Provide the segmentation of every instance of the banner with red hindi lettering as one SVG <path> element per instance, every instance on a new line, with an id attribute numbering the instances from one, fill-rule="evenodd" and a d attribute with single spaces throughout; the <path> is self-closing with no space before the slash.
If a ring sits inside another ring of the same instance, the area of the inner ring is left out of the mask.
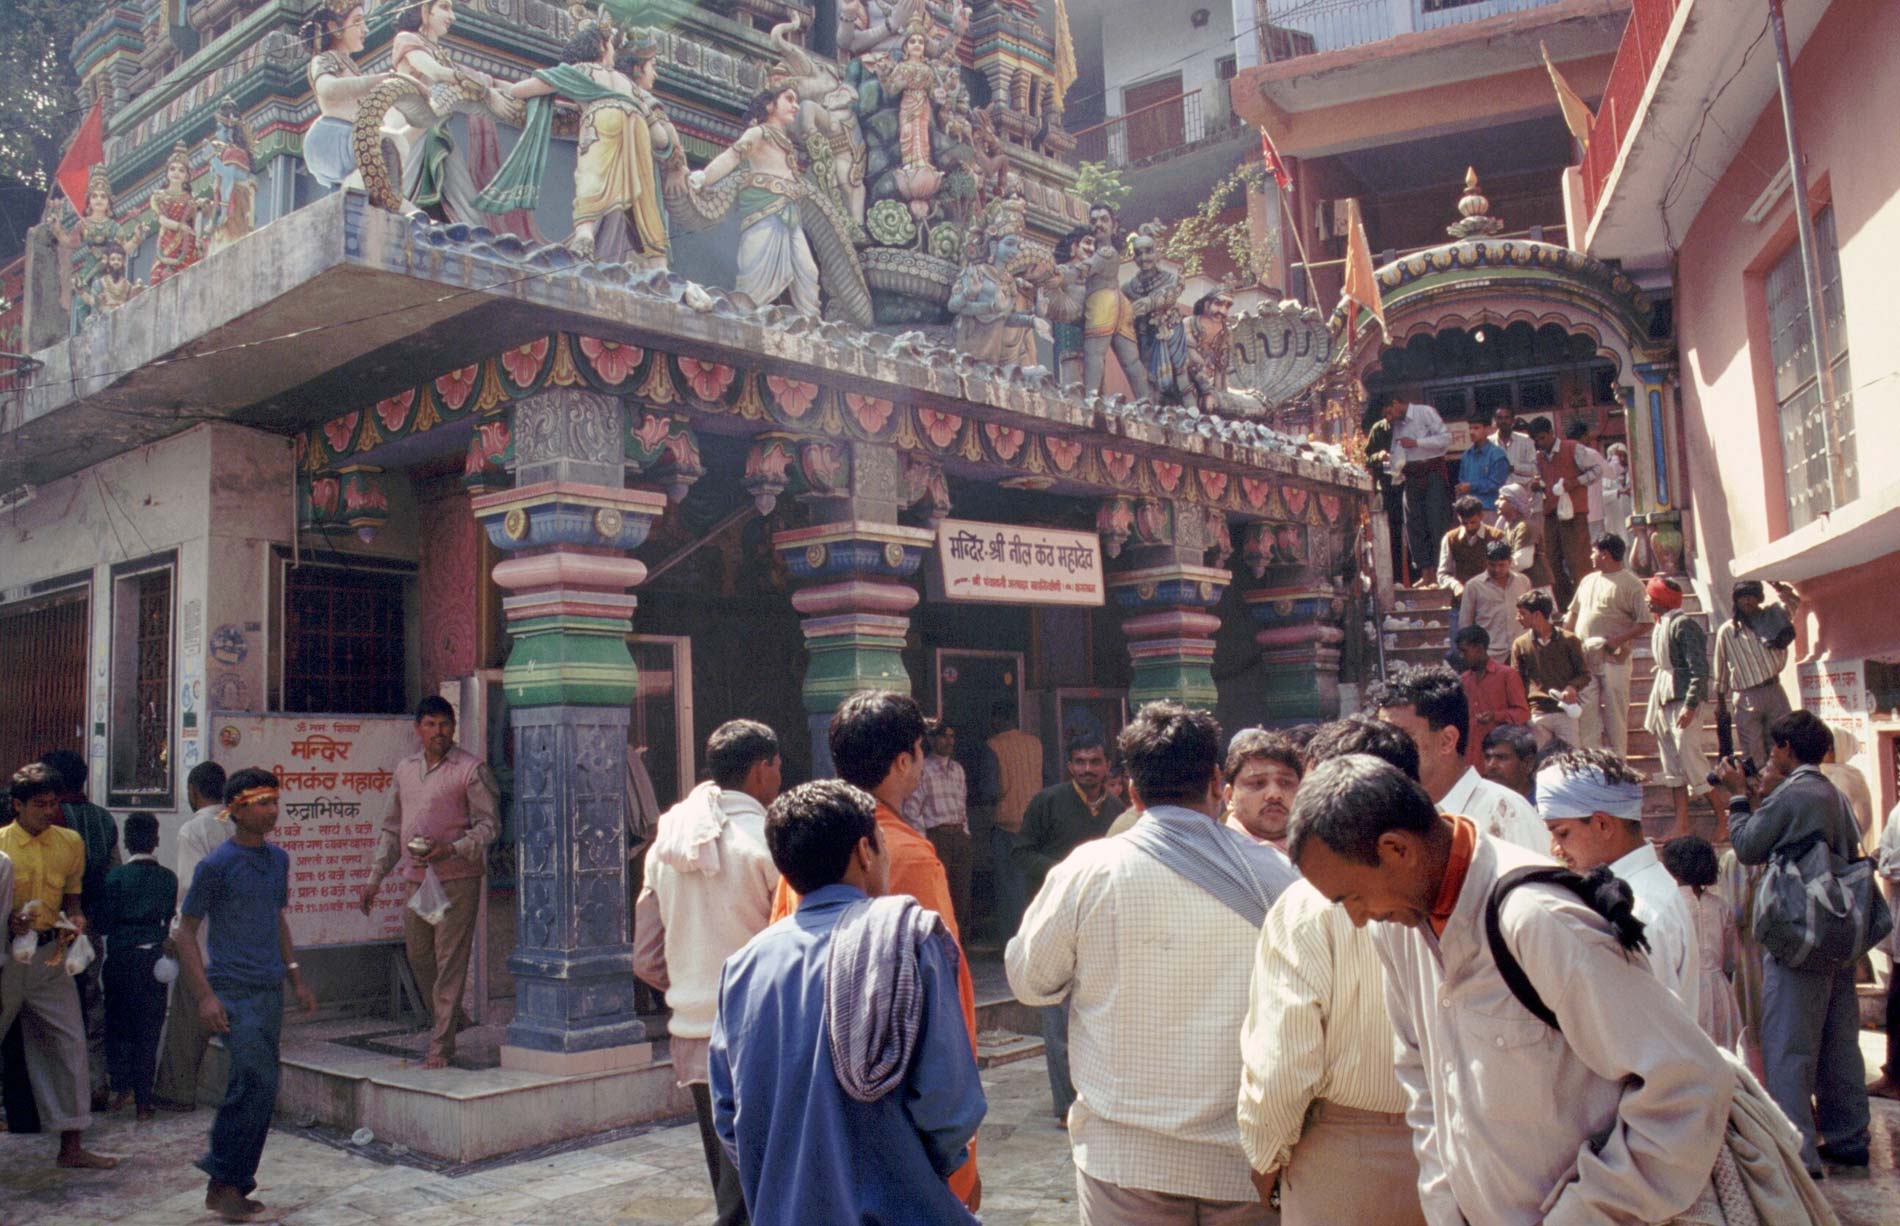
<path id="1" fill-rule="evenodd" d="M 212 757 L 229 771 L 255 766 L 271 771 L 280 780 L 279 819 L 271 841 L 284 848 L 291 859 L 287 915 L 294 942 L 300 948 L 400 940 L 408 884 L 398 871 L 387 879 L 368 918 L 359 910 L 359 895 L 368 878 L 377 835 L 394 797 L 394 770 L 398 761 L 419 748 L 409 717 L 212 714 Z"/>

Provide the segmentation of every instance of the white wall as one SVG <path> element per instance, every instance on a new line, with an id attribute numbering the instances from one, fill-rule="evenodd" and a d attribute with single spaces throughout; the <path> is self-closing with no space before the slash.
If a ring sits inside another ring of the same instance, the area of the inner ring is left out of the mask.
<path id="1" fill-rule="evenodd" d="M 1216 80 L 1216 60 L 1235 54 L 1235 0 L 1155 0 L 1149 3 L 1109 5 L 1103 9 L 1103 58 L 1107 115 L 1122 114 L 1122 88 L 1178 71 L 1185 91 L 1211 86 Z M 1208 24 L 1196 30 L 1189 18 L 1199 8 L 1209 10 Z"/>

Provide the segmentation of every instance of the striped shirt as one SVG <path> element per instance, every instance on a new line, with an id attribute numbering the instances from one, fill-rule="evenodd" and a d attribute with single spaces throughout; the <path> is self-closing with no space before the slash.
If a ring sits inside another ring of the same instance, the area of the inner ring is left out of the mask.
<path id="1" fill-rule="evenodd" d="M 1333 905 L 1303 879 L 1286 889 L 1269 914 L 1257 943 L 1247 1017 L 1241 1032 L 1241 1076 L 1238 1113 L 1242 1145 L 1255 1171 L 1283 1170 L 1301 1136 L 1310 1105 L 1321 1099 L 1349 1108 L 1391 1114 L 1404 1111 L 1407 1099 L 1395 1073 L 1395 1032 L 1385 1008 L 1383 971 L 1370 930 L 1355 927 L 1345 909 Z"/>
<path id="2" fill-rule="evenodd" d="M 953 825 L 967 832 L 966 783 L 964 769 L 954 759 L 931 754 L 925 758 L 919 785 L 903 806 L 902 815 L 916 830 L 925 831 L 938 826 Z"/>
<path id="3" fill-rule="evenodd" d="M 1786 664 L 1788 651 L 1771 649 L 1750 626 L 1731 618 L 1719 626 L 1715 635 L 1713 673 L 1719 693 L 1734 693 L 1776 681 Z"/>
<path id="4" fill-rule="evenodd" d="M 1235 1111 L 1240 1085 L 1239 1033 L 1249 1008 L 1249 965 L 1260 939 L 1257 928 L 1123 836 L 1086 841 L 1050 871 L 1004 954 L 1009 985 L 1023 1004 L 1042 1006 L 1069 1001 L 1069 1066 L 1077 1097 L 1067 1123 L 1076 1165 L 1093 1179 L 1120 1187 L 1213 1200 L 1256 1200 Z"/>

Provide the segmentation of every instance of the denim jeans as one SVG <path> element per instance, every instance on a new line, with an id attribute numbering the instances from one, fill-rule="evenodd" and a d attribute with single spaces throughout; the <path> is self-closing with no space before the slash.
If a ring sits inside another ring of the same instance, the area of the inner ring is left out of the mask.
<path id="1" fill-rule="evenodd" d="M 1076 1095 L 1070 1078 L 1068 1036 L 1069 1025 L 1067 1001 L 1040 1009 L 1047 1071 L 1051 1089 L 1053 1111 L 1056 1118 L 1065 1122 Z"/>
<path id="2" fill-rule="evenodd" d="M 222 1037 L 230 1060 L 226 1092 L 210 1131 L 210 1150 L 197 1165 L 215 1182 L 232 1186 L 247 1196 L 256 1186 L 255 1176 L 272 1121 L 279 1077 L 279 1040 L 283 1010 L 282 988 L 237 988 L 213 985 L 228 1017 L 231 1029 Z"/>

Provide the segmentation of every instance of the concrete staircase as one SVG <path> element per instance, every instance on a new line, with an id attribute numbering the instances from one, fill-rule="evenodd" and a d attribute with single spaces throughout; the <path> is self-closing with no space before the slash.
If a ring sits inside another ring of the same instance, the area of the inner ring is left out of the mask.
<path id="1" fill-rule="evenodd" d="M 1450 645 L 1455 606 L 1449 590 L 1437 588 L 1399 589 L 1383 622 L 1384 656 L 1388 671 L 1404 666 L 1427 666 L 1443 664 Z M 1646 706 L 1653 680 L 1654 666 L 1647 634 L 1633 644 L 1630 704 L 1628 714 L 1630 766 L 1651 778 L 1660 772 L 1660 763 L 1654 736 L 1644 728 Z M 1652 836 L 1659 837 L 1673 827 L 1674 811 L 1668 788 L 1652 783 L 1645 789 L 1645 827 Z M 1713 637 L 1708 615 L 1692 590 L 1686 593 L 1684 610 L 1710 632 L 1711 650 Z M 1716 748 L 1713 698 L 1700 708 L 1705 720 L 1705 745 L 1712 756 Z M 1709 816 L 1706 803 L 1699 800 L 1691 805 L 1691 816 L 1701 826 Z"/>

